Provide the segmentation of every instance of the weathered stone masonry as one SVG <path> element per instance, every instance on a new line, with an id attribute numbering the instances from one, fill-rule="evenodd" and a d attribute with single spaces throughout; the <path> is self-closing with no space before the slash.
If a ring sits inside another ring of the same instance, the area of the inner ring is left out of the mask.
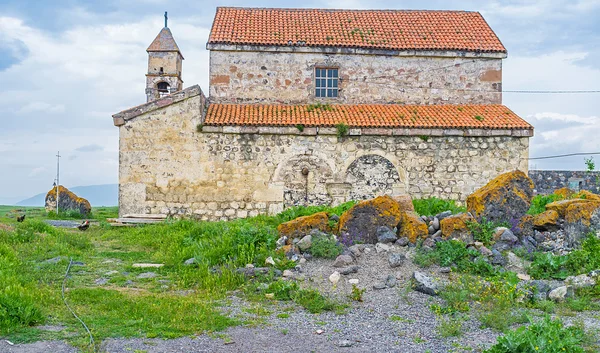
<path id="1" fill-rule="evenodd" d="M 411 104 L 456 104 L 501 103 L 502 59 L 507 55 L 502 53 L 428 52 L 399 52 L 350 49 L 328 51 L 328 48 L 287 48 L 220 45 L 210 44 L 210 96 L 213 103 L 265 103 L 280 102 L 288 104 L 313 102 L 327 100 L 314 97 L 314 67 L 339 67 L 340 77 L 340 95 L 335 103 L 388 103 Z"/>
<path id="2" fill-rule="evenodd" d="M 464 201 L 465 197 L 497 174 L 516 169 L 527 170 L 528 131 L 491 131 L 413 130 L 410 136 L 394 136 L 391 130 L 351 129 L 349 137 L 338 138 L 332 128 L 306 128 L 302 133 L 297 128 L 205 126 L 201 133 L 195 130 L 201 121 L 205 97 L 198 88 L 193 87 L 143 107 L 144 112 L 134 109 L 115 115 L 115 124 L 120 126 L 120 213 L 156 213 L 193 216 L 205 220 L 222 220 L 278 212 L 290 205 L 336 203 L 386 194 L 395 195 L 409 193 L 414 198 L 435 196 Z M 418 137 L 427 133 L 438 136 Z M 308 175 L 302 173 L 306 167 Z"/>

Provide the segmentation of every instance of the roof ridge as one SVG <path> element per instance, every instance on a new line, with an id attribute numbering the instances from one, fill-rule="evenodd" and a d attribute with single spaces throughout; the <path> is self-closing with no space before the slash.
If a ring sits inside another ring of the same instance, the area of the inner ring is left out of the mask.
<path id="1" fill-rule="evenodd" d="M 261 10 L 289 11 L 311 11 L 336 12 L 346 11 L 361 12 L 428 12 L 441 12 L 464 13 L 480 13 L 479 11 L 463 10 L 451 10 L 415 9 L 354 9 L 332 8 L 288 8 L 266 7 L 254 7 L 232 6 L 217 6 L 216 9 Z"/>

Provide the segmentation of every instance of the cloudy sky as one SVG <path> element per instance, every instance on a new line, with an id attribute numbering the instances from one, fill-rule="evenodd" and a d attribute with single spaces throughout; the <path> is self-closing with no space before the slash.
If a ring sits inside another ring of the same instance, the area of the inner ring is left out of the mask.
<path id="1" fill-rule="evenodd" d="M 169 11 L 169 25 L 185 57 L 183 75 L 186 86 L 198 83 L 207 91 L 208 55 L 205 47 L 216 6 L 279 7 L 296 7 L 296 1 L 212 1 L 114 0 L 92 1 L 70 0 L 0 0 L 0 172 L 0 204 L 12 203 L 49 189 L 55 177 L 57 150 L 61 152 L 61 184 L 68 186 L 117 183 L 118 153 L 118 129 L 112 125 L 111 113 L 145 102 L 146 49 L 163 25 L 163 11 Z M 600 0 L 559 1 L 547 0 L 513 1 L 377 1 L 373 0 L 309 1 L 301 3 L 305 7 L 401 9 L 454 9 L 480 11 L 508 49 L 509 57 L 504 61 L 503 86 L 505 90 L 600 90 Z M 531 156 L 600 151 L 600 94 L 524 94 L 504 93 L 504 103 L 535 126 L 536 130 L 530 152 Z M 531 169 L 584 169 L 582 156 L 531 162 Z"/>

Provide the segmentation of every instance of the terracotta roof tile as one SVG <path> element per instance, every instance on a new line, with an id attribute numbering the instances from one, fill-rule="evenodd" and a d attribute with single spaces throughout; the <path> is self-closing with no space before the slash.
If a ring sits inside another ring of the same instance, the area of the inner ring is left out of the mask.
<path id="1" fill-rule="evenodd" d="M 218 7 L 208 42 L 215 44 L 238 44 L 283 46 L 342 47 L 393 50 L 454 50 L 484 52 L 499 52 L 506 53 L 506 49 L 479 12 L 455 11 L 366 10 L 291 9 L 241 8 Z"/>
<path id="2" fill-rule="evenodd" d="M 259 105 L 227 104 L 209 104 L 205 121 L 205 125 L 264 126 L 293 126 L 301 124 L 307 127 L 332 127 L 342 122 L 352 127 L 418 128 L 501 129 L 534 129 L 531 125 L 518 116 L 504 105 L 429 105 L 425 106 L 384 104 L 376 105 Z"/>

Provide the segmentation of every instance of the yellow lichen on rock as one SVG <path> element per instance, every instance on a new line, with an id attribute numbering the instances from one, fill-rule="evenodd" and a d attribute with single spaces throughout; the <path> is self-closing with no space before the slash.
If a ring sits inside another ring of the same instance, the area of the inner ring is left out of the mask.
<path id="1" fill-rule="evenodd" d="M 490 221 L 510 222 L 515 219 L 519 219 L 526 213 L 530 206 L 534 187 L 533 181 L 523 171 L 517 170 L 499 175 L 483 187 L 477 190 L 467 198 L 467 208 L 477 220 L 484 218 Z"/>
<path id="2" fill-rule="evenodd" d="M 359 202 L 341 215 L 339 223 L 339 230 L 340 234 L 346 233 L 355 241 L 361 241 L 374 244 L 377 240 L 376 231 L 379 226 L 386 226 L 392 229 L 396 227 L 401 219 L 401 213 L 399 204 L 389 196 L 380 196 L 374 199 Z"/>
<path id="3" fill-rule="evenodd" d="M 83 215 L 87 215 L 91 213 L 91 205 L 87 199 L 78 196 L 60 184 L 58 187 L 58 195 L 59 211 L 76 211 Z M 47 211 L 56 211 L 57 195 L 57 188 L 53 187 L 47 194 L 45 200 L 45 207 Z"/>
<path id="4" fill-rule="evenodd" d="M 559 215 L 557 211 L 553 210 L 547 210 L 537 215 L 533 219 L 533 224 L 536 229 L 546 230 L 556 228 L 558 228 L 558 223 Z"/>
<path id="5" fill-rule="evenodd" d="M 557 201 L 550 203 L 545 206 L 547 211 L 548 210 L 552 210 L 557 212 L 560 218 L 564 218 L 567 208 L 571 206 L 571 205 L 587 203 L 592 202 L 592 201 L 584 199 L 571 199 L 569 200 L 565 200 Z"/>
<path id="6" fill-rule="evenodd" d="M 440 221 L 440 228 L 442 232 L 442 237 L 445 239 L 459 239 L 464 241 L 469 242 L 470 238 L 470 231 L 468 227 L 468 223 L 477 223 L 470 213 L 464 213 L 456 215 L 450 216 L 445 218 Z"/>
<path id="7" fill-rule="evenodd" d="M 320 212 L 312 215 L 300 217 L 290 221 L 280 224 L 277 228 L 280 235 L 288 237 L 287 243 L 290 244 L 294 238 L 298 238 L 308 234 L 311 230 L 316 229 L 325 232 L 331 231 L 329 224 L 329 215 L 325 212 Z"/>
<path id="8" fill-rule="evenodd" d="M 596 194 L 586 190 L 582 190 L 577 193 L 573 195 L 573 197 L 593 201 L 600 201 L 600 195 Z"/>
<path id="9" fill-rule="evenodd" d="M 421 238 L 425 238 L 429 235 L 427 224 L 414 212 L 408 211 L 402 213 L 402 217 L 399 226 L 399 237 L 407 237 L 411 243 L 416 243 L 417 239 Z"/>
<path id="10" fill-rule="evenodd" d="M 569 199 L 573 197 L 576 193 L 575 191 L 567 187 L 562 187 L 564 188 L 560 188 L 554 191 L 553 194 L 560 196 L 563 199 Z"/>
<path id="11" fill-rule="evenodd" d="M 575 203 L 568 206 L 565 211 L 565 221 L 568 223 L 573 223 L 580 222 L 584 225 L 589 226 L 592 213 L 597 209 L 600 208 L 600 201 L 588 201 L 583 203 Z"/>

